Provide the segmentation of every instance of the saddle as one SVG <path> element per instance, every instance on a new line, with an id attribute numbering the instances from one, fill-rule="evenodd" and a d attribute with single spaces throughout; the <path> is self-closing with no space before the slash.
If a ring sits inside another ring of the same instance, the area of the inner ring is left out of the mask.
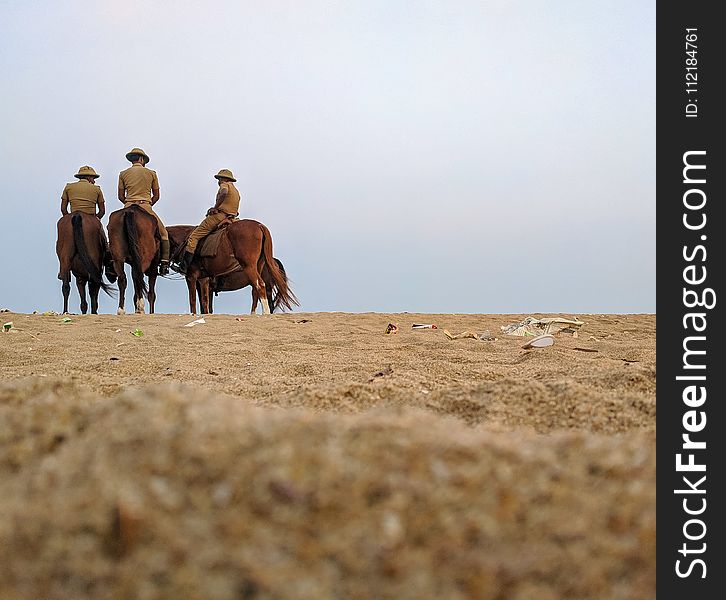
<path id="1" fill-rule="evenodd" d="M 207 259 L 216 258 L 220 251 L 220 246 L 227 237 L 227 227 L 238 218 L 232 217 L 228 217 L 217 226 L 214 231 L 209 234 L 200 241 L 197 247 L 196 255 L 203 259 Z M 221 268 L 221 271 L 215 273 L 215 277 L 228 274 L 232 272 L 240 270 L 240 266 L 234 255 L 230 252 L 226 260 L 225 266 Z M 231 250 L 231 245 L 228 244 L 226 248 Z"/>
<path id="2" fill-rule="evenodd" d="M 199 241 L 197 253 L 198 253 L 200 257 L 208 258 L 212 258 L 216 257 L 218 252 L 220 243 L 226 234 L 226 230 L 233 220 L 229 218 L 220 223 L 215 230 Z"/>

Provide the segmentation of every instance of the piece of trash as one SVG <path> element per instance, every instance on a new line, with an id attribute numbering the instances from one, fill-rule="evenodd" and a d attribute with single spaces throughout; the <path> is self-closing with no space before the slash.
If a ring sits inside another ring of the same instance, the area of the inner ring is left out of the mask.
<path id="1" fill-rule="evenodd" d="M 395 334 L 398 332 L 398 328 L 395 324 L 389 323 L 386 330 L 386 334 Z"/>
<path id="2" fill-rule="evenodd" d="M 443 332 L 450 340 L 470 338 L 475 339 L 479 339 L 477 334 L 473 332 L 467 331 L 457 334 L 453 334 L 444 328 Z"/>
<path id="3" fill-rule="evenodd" d="M 498 338 L 494 337 L 491 333 L 492 332 L 488 331 L 488 330 L 478 335 L 477 338 L 481 341 L 497 341 Z"/>
<path id="4" fill-rule="evenodd" d="M 6 313 L 10 312 L 10 309 L 6 308 L 1 308 L 0 311 L 0 313 Z"/>
<path id="5" fill-rule="evenodd" d="M 204 318 L 201 318 L 186 324 L 185 327 L 192 327 L 198 324 L 205 324 L 206 322 Z"/>
<path id="6" fill-rule="evenodd" d="M 7 322 L 3 324 L 3 332 L 7 332 L 14 327 L 13 326 L 13 322 L 11 321 L 12 322 Z"/>
<path id="7" fill-rule="evenodd" d="M 433 324 L 413 324 L 411 329 L 438 329 L 437 325 Z"/>
<path id="8" fill-rule="evenodd" d="M 61 314 L 55 311 L 46 311 L 42 313 L 41 312 L 42 316 L 58 316 Z"/>
<path id="9" fill-rule="evenodd" d="M 70 317 L 66 317 L 62 319 L 61 319 L 60 323 L 68 323 L 72 322 L 72 319 Z"/>
<path id="10" fill-rule="evenodd" d="M 137 328 L 130 333 L 136 337 L 140 337 L 144 335 L 143 331 L 141 329 Z"/>
<path id="11" fill-rule="evenodd" d="M 554 338 L 552 334 L 545 334 L 535 337 L 521 347 L 525 349 L 536 348 L 541 348 L 550 346 L 554 344 Z"/>
<path id="12" fill-rule="evenodd" d="M 369 381 L 371 381 L 375 378 L 382 377 L 389 375 L 393 373 L 393 368 L 389 365 L 383 369 L 373 374 L 373 375 Z"/>
<path id="13" fill-rule="evenodd" d="M 244 319 L 240 317 L 236 317 L 235 320 L 238 321 L 244 321 Z"/>
<path id="14" fill-rule="evenodd" d="M 116 329 L 115 332 L 119 332 L 123 331 L 119 328 L 120 329 Z"/>
<path id="15" fill-rule="evenodd" d="M 311 322 L 313 320 L 309 319 L 301 319 L 297 321 L 294 321 L 295 324 L 299 324 Z"/>
<path id="16" fill-rule="evenodd" d="M 571 349 L 578 351 L 586 352 L 595 353 L 599 352 L 599 350 L 590 348 L 578 347 L 574 347 Z"/>
<path id="17" fill-rule="evenodd" d="M 520 336 L 532 335 L 537 336 L 544 334 L 569 333 L 574 337 L 578 337 L 574 334 L 586 323 L 583 321 L 560 318 L 559 317 L 538 319 L 530 316 L 526 318 L 519 323 L 515 323 L 500 327 L 501 331 L 505 334 L 509 335 Z"/>
<path id="18" fill-rule="evenodd" d="M 121 360 L 117 357 L 110 357 L 109 360 L 112 361 L 118 361 Z"/>

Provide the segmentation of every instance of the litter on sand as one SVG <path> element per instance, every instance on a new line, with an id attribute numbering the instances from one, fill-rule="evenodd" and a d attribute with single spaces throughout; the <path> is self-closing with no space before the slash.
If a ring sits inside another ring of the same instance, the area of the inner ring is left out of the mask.
<path id="1" fill-rule="evenodd" d="M 438 329 L 437 325 L 433 324 L 412 324 L 412 329 Z"/>
<path id="2" fill-rule="evenodd" d="M 136 337 L 140 337 L 144 335 L 143 331 L 141 329 L 137 328 L 135 330 L 131 331 L 131 334 Z"/>
<path id="3" fill-rule="evenodd" d="M 386 334 L 395 334 L 398 332 L 398 328 L 395 324 L 389 323 L 386 329 Z"/>
<path id="4" fill-rule="evenodd" d="M 60 323 L 68 323 L 72 322 L 72 319 L 70 317 L 66 317 L 62 319 L 61 318 Z"/>
<path id="5" fill-rule="evenodd" d="M 534 337 L 530 340 L 521 347 L 525 349 L 537 348 L 541 348 L 551 346 L 554 344 L 554 339 L 553 335 L 549 334 L 545 334 Z"/>
<path id="6" fill-rule="evenodd" d="M 573 347 L 572 349 L 576 351 L 580 351 L 584 352 L 595 353 L 599 352 L 599 350 L 590 348 L 578 347 Z"/>
<path id="7" fill-rule="evenodd" d="M 467 331 L 457 334 L 453 334 L 445 329 L 443 331 L 447 338 L 451 340 L 460 339 L 470 338 L 474 339 L 478 339 L 478 335 L 473 332 Z"/>
<path id="8" fill-rule="evenodd" d="M 198 324 L 205 324 L 206 322 L 204 318 L 201 318 L 186 324 L 184 327 L 192 327 Z"/>
<path id="9" fill-rule="evenodd" d="M 481 341 L 497 341 L 498 338 L 494 337 L 489 331 L 485 331 L 479 334 L 469 331 L 465 331 L 458 334 L 453 334 L 445 329 L 443 331 L 447 338 L 451 340 L 461 339 L 465 339 L 469 338 L 474 339 Z"/>
<path id="10" fill-rule="evenodd" d="M 567 319 L 557 317 L 538 319 L 530 316 L 526 318 L 519 323 L 515 323 L 500 327 L 504 334 L 518 336 L 538 336 L 542 334 L 554 334 L 561 333 L 570 334 L 574 337 L 577 337 L 578 331 L 586 323 L 583 321 Z"/>
<path id="11" fill-rule="evenodd" d="M 13 322 L 11 321 L 12 322 L 7 322 L 3 324 L 3 332 L 7 332 L 14 327 L 13 326 Z"/>
<path id="12" fill-rule="evenodd" d="M 301 324 L 311 322 L 311 319 L 301 319 L 293 322 L 296 324 Z"/>

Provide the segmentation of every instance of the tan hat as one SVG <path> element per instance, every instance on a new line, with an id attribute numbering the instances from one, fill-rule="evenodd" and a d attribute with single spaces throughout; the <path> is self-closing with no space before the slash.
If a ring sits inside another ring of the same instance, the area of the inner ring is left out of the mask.
<path id="1" fill-rule="evenodd" d="M 94 178 L 100 177 L 91 166 L 86 165 L 78 168 L 78 173 L 73 176 L 79 179 L 83 177 L 90 176 Z"/>
<path id="2" fill-rule="evenodd" d="M 221 169 L 214 177 L 218 179 L 224 178 L 233 181 L 231 182 L 235 182 L 237 181 L 234 177 L 232 173 L 229 169 Z"/>
<path id="3" fill-rule="evenodd" d="M 134 148 L 126 154 L 126 158 L 131 162 L 133 162 L 132 156 L 136 155 L 140 156 L 144 158 L 144 164 L 148 164 L 150 160 L 148 155 L 141 149 L 137 147 L 138 148 Z"/>

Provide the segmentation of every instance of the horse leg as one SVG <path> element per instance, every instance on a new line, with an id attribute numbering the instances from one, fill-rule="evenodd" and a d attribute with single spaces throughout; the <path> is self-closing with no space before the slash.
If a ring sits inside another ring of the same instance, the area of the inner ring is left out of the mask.
<path id="1" fill-rule="evenodd" d="M 59 274 L 62 281 L 62 290 L 64 301 L 63 315 L 68 313 L 69 296 L 71 287 L 70 284 L 70 280 L 71 276 L 70 271 L 63 271 Z"/>
<path id="2" fill-rule="evenodd" d="M 148 277 L 148 292 L 149 310 L 149 314 L 154 314 L 155 301 L 156 299 L 155 286 L 157 278 L 157 272 L 153 269 L 151 274 Z"/>
<path id="3" fill-rule="evenodd" d="M 135 314 L 144 314 L 145 310 L 145 305 L 143 293 L 143 273 L 132 267 L 132 277 L 134 288 L 134 298 Z"/>
<path id="4" fill-rule="evenodd" d="M 80 298 L 80 307 L 82 314 L 86 314 L 88 310 L 88 304 L 86 296 L 86 279 L 81 278 L 76 275 L 76 283 Z"/>
<path id="5" fill-rule="evenodd" d="M 190 311 L 191 315 L 196 315 L 196 304 L 197 282 L 197 278 L 192 275 L 187 275 L 186 280 L 188 288 Z M 201 298 L 200 301 L 201 304 Z"/>
<path id="6" fill-rule="evenodd" d="M 210 305 L 210 298 L 211 294 L 210 287 L 210 278 L 204 278 L 198 281 L 199 296 L 200 308 L 202 314 L 211 314 Z"/>
<path id="7" fill-rule="evenodd" d="M 256 293 L 262 304 L 263 315 L 267 315 L 270 314 L 270 307 L 267 299 L 266 286 L 264 281 L 254 266 L 252 266 L 245 269 L 245 273 L 250 281 L 253 288 L 253 292 Z"/>
<path id="8" fill-rule="evenodd" d="M 250 314 L 252 315 L 256 314 L 257 306 L 259 297 L 253 285 L 252 290 L 252 304 Z"/>
<path id="9" fill-rule="evenodd" d="M 91 314 L 98 314 L 98 299 L 100 288 L 100 284 L 89 280 L 89 291 L 91 306 Z"/>
<path id="10" fill-rule="evenodd" d="M 127 279 L 124 267 L 124 263 L 120 261 L 114 261 L 114 269 L 118 277 L 117 281 L 119 290 L 119 305 L 116 314 L 121 315 L 125 314 L 125 292 L 127 285 Z"/>

